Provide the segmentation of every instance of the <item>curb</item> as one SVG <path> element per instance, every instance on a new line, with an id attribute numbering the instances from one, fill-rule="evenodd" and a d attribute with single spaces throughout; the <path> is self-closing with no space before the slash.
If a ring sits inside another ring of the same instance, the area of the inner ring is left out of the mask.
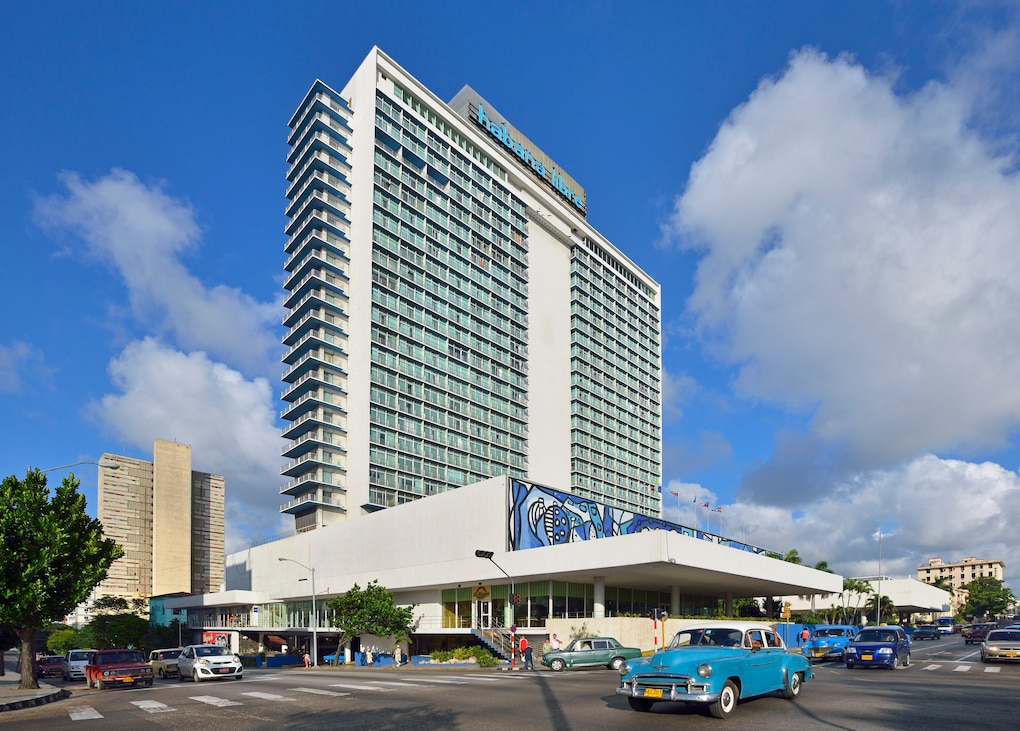
<path id="1" fill-rule="evenodd" d="M 64 689 L 57 689 L 55 688 L 50 691 L 41 691 L 34 696 L 6 702 L 0 702 L 0 712 L 16 710 L 43 705 L 65 698 L 70 697 L 71 691 Z"/>

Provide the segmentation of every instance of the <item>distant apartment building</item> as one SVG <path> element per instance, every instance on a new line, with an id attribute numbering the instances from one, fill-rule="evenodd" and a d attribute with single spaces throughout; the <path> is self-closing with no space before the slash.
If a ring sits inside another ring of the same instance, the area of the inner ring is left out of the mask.
<path id="1" fill-rule="evenodd" d="M 976 579 L 987 576 L 1003 581 L 1004 562 L 997 559 L 981 559 L 974 557 L 966 557 L 956 563 L 946 563 L 940 557 L 930 558 L 927 565 L 918 568 L 918 580 L 931 584 L 942 578 L 948 580 L 944 583 L 951 588 L 951 614 L 956 615 L 966 604 L 970 593 L 962 587 Z"/>
<path id="2" fill-rule="evenodd" d="M 1002 581 L 1004 569 L 1004 562 L 997 559 L 981 559 L 973 557 L 967 557 L 956 563 L 948 563 L 937 557 L 929 559 L 928 565 L 919 567 L 917 576 L 918 580 L 928 583 L 933 583 L 941 578 L 948 579 L 947 583 L 955 590 L 981 577 L 990 576 Z"/>
<path id="3" fill-rule="evenodd" d="M 128 600 L 182 592 L 199 594 L 219 591 L 224 583 L 224 527 L 225 481 L 222 475 L 193 471 L 191 446 L 156 439 L 151 462 L 107 453 L 102 456 L 101 463 L 117 463 L 117 468 L 99 466 L 98 513 L 106 537 L 114 539 L 124 550 L 124 556 L 114 563 L 93 597 L 118 596 Z"/>
<path id="4" fill-rule="evenodd" d="M 579 497 L 646 514 L 659 514 L 661 475 L 661 286 L 590 225 L 584 188 L 469 86 L 445 103 L 380 50 L 374 48 L 340 92 L 316 80 L 290 121 L 285 296 L 285 458 L 282 513 L 293 515 L 299 533 L 503 475 L 564 487 Z"/>

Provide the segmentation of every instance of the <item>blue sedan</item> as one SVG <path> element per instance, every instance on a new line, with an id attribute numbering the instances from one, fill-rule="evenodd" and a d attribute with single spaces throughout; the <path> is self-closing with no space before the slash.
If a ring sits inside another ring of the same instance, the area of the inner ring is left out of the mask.
<path id="1" fill-rule="evenodd" d="M 680 630 L 665 649 L 650 656 L 628 661 L 620 669 L 623 678 L 615 693 L 627 696 L 631 709 L 648 712 L 656 703 L 675 702 L 701 704 L 716 718 L 726 718 L 732 713 L 740 699 L 778 692 L 791 701 L 799 696 L 803 683 L 812 677 L 812 665 L 802 654 L 790 652 L 768 624 L 754 622 L 707 622 L 692 625 Z"/>
<path id="2" fill-rule="evenodd" d="M 862 629 L 845 650 L 844 657 L 846 668 L 851 669 L 858 666 L 873 667 L 885 667 L 893 670 L 910 665 L 910 641 L 902 626 L 877 626 Z"/>

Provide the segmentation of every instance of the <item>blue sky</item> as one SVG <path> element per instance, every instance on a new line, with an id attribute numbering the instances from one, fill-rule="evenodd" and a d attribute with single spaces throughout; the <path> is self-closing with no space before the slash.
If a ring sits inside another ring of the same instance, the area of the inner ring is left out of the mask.
<path id="1" fill-rule="evenodd" d="M 469 83 L 587 189 L 589 221 L 663 285 L 665 414 L 664 489 L 666 518 L 705 525 L 712 507 L 711 527 L 781 552 L 796 547 L 809 564 L 823 559 L 848 576 L 878 573 L 878 530 L 883 531 L 883 574 L 908 577 L 930 556 L 1003 558 L 1008 578 L 1020 575 L 1017 427 L 1020 422 L 1020 190 L 1017 183 L 1019 20 L 1016 4 L 927 2 L 523 2 L 68 3 L 15 1 L 0 5 L 0 140 L 0 228 L 3 237 L 0 396 L 4 425 L 0 474 L 97 459 L 104 450 L 148 459 L 156 437 L 193 444 L 195 468 L 227 475 L 229 549 L 289 529 L 279 515 L 279 365 L 287 120 L 316 77 L 339 88 L 375 44 L 445 100 Z M 94 511 L 95 467 L 77 472 Z"/>

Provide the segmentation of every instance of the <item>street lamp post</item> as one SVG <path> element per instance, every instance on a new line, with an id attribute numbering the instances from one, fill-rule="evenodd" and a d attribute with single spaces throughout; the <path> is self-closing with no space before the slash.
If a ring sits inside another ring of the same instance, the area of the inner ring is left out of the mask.
<path id="1" fill-rule="evenodd" d="M 882 582 L 882 533 L 880 528 L 878 531 L 879 546 L 878 569 L 878 582 L 877 586 L 878 590 L 878 596 L 876 602 L 876 624 L 881 626 L 881 602 L 882 596 L 881 592 Z"/>
<path id="2" fill-rule="evenodd" d="M 510 583 L 510 592 L 508 598 L 508 606 L 510 607 L 511 623 L 510 629 L 511 647 L 510 659 L 511 669 L 515 668 L 515 652 L 516 644 L 515 640 L 516 628 L 514 613 L 514 605 L 515 591 L 514 580 L 493 558 L 495 552 L 479 549 L 474 552 L 476 557 L 488 560 L 502 572 L 508 579 Z"/>
<path id="3" fill-rule="evenodd" d="M 294 563 L 310 572 L 311 582 L 312 616 L 310 626 L 312 638 L 313 665 L 317 667 L 318 654 L 317 649 L 317 629 L 318 621 L 316 607 L 315 569 L 290 558 L 279 557 L 278 561 L 286 561 Z"/>
<path id="4" fill-rule="evenodd" d="M 89 464 L 98 466 L 113 470 L 116 470 L 120 468 L 120 463 L 113 461 L 102 461 L 98 462 L 94 461 L 81 461 L 42 470 L 38 472 L 45 473 L 60 470 L 76 466 Z"/>

